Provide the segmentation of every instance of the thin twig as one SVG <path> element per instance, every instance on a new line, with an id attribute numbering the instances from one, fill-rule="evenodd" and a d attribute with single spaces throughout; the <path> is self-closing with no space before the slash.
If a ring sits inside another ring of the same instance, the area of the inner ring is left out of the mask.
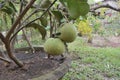
<path id="1" fill-rule="evenodd" d="M 55 1 L 45 10 L 41 16 L 31 21 L 25 25 L 15 32 L 11 38 L 10 37 L 10 42 L 14 36 L 15 37 L 16 34 L 17 36 L 17 33 L 25 27 L 32 23 L 33 22 L 43 17 L 45 13 L 46 14 L 49 10 L 53 5 L 54 5 L 57 0 L 53 0 Z"/>
<path id="2" fill-rule="evenodd" d="M 38 11 L 41 10 L 45 11 L 45 9 L 39 8 L 40 9 L 36 9 L 28 16 L 22 21 L 21 25 L 25 25 L 23 24 L 26 23 L 26 22 L 30 17 L 36 13 L 40 12 Z"/>
<path id="3" fill-rule="evenodd" d="M 66 15 L 61 11 L 60 11 L 63 15 L 67 22 L 69 22 L 69 21 Z"/>
<path id="4" fill-rule="evenodd" d="M 39 12 L 39 10 L 45 11 L 45 9 L 39 8 L 35 9 L 29 16 L 27 16 L 21 24 L 22 26 L 33 14 L 34 16 L 34 14 Z"/>
<path id="5" fill-rule="evenodd" d="M 45 9 L 38 7 L 40 3 L 41 5 L 41 0 L 38 4 L 36 8 L 30 15 L 25 18 L 21 24 L 22 26 L 25 22 L 26 24 L 26 22 L 30 17 L 36 13 L 37 13 L 41 10 L 43 10 L 44 12 Z"/>
<path id="6" fill-rule="evenodd" d="M 17 19 L 13 24 L 11 28 L 8 32 L 6 36 L 6 40 L 7 38 L 9 40 L 11 36 L 11 34 L 12 34 L 19 23 L 24 16 L 31 6 L 36 0 L 31 0 L 25 8 L 18 17 Z"/>
<path id="7" fill-rule="evenodd" d="M 50 31 L 50 36 L 48 37 L 55 37 L 52 35 L 53 29 L 53 23 L 51 22 L 53 22 L 52 18 L 52 14 L 50 14 L 50 11 L 48 11 L 50 19 L 49 18 L 50 22 L 50 28 L 51 26 Z M 49 58 L 49 55 L 48 56 Z"/>
<path id="8" fill-rule="evenodd" d="M 25 25 L 26 26 L 39 19 L 43 17 L 49 10 L 55 3 L 57 0 L 56 0 L 45 10 L 47 11 L 44 11 L 42 15 L 39 17 L 31 21 Z M 25 26 L 23 26 L 23 27 L 24 27 Z"/>

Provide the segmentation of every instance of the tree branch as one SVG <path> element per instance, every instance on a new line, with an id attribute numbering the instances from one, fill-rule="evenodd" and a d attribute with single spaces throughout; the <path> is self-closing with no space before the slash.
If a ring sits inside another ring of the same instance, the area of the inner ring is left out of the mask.
<path id="1" fill-rule="evenodd" d="M 102 1 L 102 3 L 100 4 L 97 3 L 91 6 L 91 9 L 90 10 L 91 12 L 94 11 L 100 8 L 109 8 L 118 12 L 120 12 L 120 7 L 116 5 L 115 4 L 117 4 L 117 2 L 116 1 Z M 114 4 L 114 3 L 116 3 Z M 113 6 L 114 5 L 114 6 Z"/>
<path id="2" fill-rule="evenodd" d="M 49 10 L 53 5 L 54 5 L 57 0 L 54 0 L 52 4 L 51 2 L 51 5 L 43 12 L 41 16 L 35 19 L 24 25 L 18 30 L 16 31 L 10 39 L 11 42 L 12 38 L 16 37 L 14 36 L 18 34 L 17 33 L 25 27 L 32 23 L 33 22 L 43 17 L 45 13 L 46 14 Z M 34 12 L 33 11 L 33 13 L 34 13 Z M 32 15 L 32 14 L 31 13 L 31 15 Z"/>
<path id="3" fill-rule="evenodd" d="M 19 23 L 20 21 L 24 16 L 29 9 L 36 0 L 31 0 L 25 8 L 18 17 L 17 19 L 14 23 L 9 31 L 6 36 L 7 39 L 9 39 L 11 35 L 12 34 Z"/>
<path id="4" fill-rule="evenodd" d="M 31 21 L 24 26 L 26 26 L 39 19 L 43 17 L 45 13 L 46 14 L 49 10 L 53 5 L 54 5 L 57 0 L 53 0 L 55 1 L 45 10 L 41 16 Z"/>

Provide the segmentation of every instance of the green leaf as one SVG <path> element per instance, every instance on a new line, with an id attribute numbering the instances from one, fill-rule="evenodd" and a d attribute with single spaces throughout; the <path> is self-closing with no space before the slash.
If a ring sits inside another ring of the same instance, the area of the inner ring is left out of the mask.
<path id="1" fill-rule="evenodd" d="M 4 7 L 0 10 L 8 14 L 9 15 L 10 15 L 14 12 L 11 7 L 6 6 Z"/>
<path id="2" fill-rule="evenodd" d="M 8 15 L 15 14 L 13 13 L 17 12 L 16 8 L 13 3 L 9 1 L 10 2 L 8 2 L 3 6 L 5 7 L 2 7 L 1 11 L 2 11 L 8 14 Z"/>
<path id="3" fill-rule="evenodd" d="M 46 18 L 45 17 L 41 17 L 43 18 L 40 18 L 41 23 L 44 27 L 48 27 L 47 26 L 48 23 Z"/>
<path id="4" fill-rule="evenodd" d="M 42 39 L 45 39 L 46 33 L 47 33 L 45 28 L 42 26 L 36 23 L 32 23 L 27 26 L 26 27 L 26 28 L 30 28 L 31 27 L 37 30 L 41 33 L 42 37 Z"/>
<path id="5" fill-rule="evenodd" d="M 9 2 L 9 6 L 15 11 L 13 12 L 17 12 L 17 10 L 13 3 L 10 1 Z"/>
<path id="6" fill-rule="evenodd" d="M 61 12 L 59 11 L 52 11 L 53 14 L 58 21 L 59 23 L 63 18 L 63 16 Z"/>
<path id="7" fill-rule="evenodd" d="M 68 12 L 71 18 L 75 19 L 79 17 L 80 16 L 84 16 L 89 12 L 90 8 L 88 4 L 85 0 L 84 1 L 78 0 L 67 0 L 67 4 Z"/>

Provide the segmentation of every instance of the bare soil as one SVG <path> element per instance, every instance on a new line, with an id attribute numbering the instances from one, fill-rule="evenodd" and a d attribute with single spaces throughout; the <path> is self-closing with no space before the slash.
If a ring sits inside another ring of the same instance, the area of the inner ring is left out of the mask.
<path id="1" fill-rule="evenodd" d="M 50 72 L 51 71 L 52 71 L 58 67 L 59 67 L 60 63 L 61 63 L 61 59 L 57 60 L 53 59 L 55 60 L 53 60 L 46 58 L 45 59 L 46 55 L 44 52 L 39 51 L 39 52 L 34 53 L 30 53 L 20 52 L 14 54 L 20 59 L 20 60 L 24 62 L 25 66 L 25 69 L 21 68 L 18 68 L 17 65 L 16 66 L 13 62 L 9 67 L 5 67 L 5 66 L 1 60 L 0 62 L 0 80 L 27 80 L 43 75 Z"/>
<path id="2" fill-rule="evenodd" d="M 90 45 L 90 46 L 99 47 L 120 47 L 120 36 L 113 36 L 105 37 L 96 35 L 96 36 L 93 37 L 93 40 L 91 44 Z"/>

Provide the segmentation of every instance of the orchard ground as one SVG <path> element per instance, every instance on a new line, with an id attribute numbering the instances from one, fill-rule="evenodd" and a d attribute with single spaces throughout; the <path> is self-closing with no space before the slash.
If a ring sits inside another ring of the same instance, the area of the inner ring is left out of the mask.
<path id="1" fill-rule="evenodd" d="M 73 43 L 69 44 L 69 49 L 71 53 L 70 54 L 72 58 L 71 68 L 70 68 L 68 73 L 64 76 L 62 80 L 119 80 L 120 78 L 120 62 L 119 64 L 120 56 L 120 36 L 118 37 L 113 36 L 107 37 L 102 37 L 97 35 L 93 37 L 93 43 L 88 44 L 86 41 L 86 38 L 84 38 L 78 37 Z"/>
<path id="2" fill-rule="evenodd" d="M 64 76 L 62 80 L 119 80 L 120 78 L 120 65 L 119 61 L 120 55 L 120 36 L 113 36 L 105 37 L 97 35 L 94 35 L 92 43 L 87 43 L 86 38 L 87 37 L 77 37 L 77 39 L 72 43 L 68 44 L 68 46 L 70 53 L 69 55 L 72 57 L 72 61 L 71 66 L 68 73 Z M 7 80 L 8 77 L 12 80 L 13 78 L 19 80 L 19 79 L 22 80 L 22 77 L 26 75 L 27 75 L 25 78 L 30 78 L 34 75 L 32 74 L 36 74 L 35 76 L 36 78 L 37 74 L 40 74 L 48 72 L 51 70 L 54 70 L 57 66 L 58 68 L 58 62 L 52 61 L 52 65 L 51 65 L 51 61 L 46 59 L 44 60 L 41 59 L 43 58 L 37 58 L 39 57 L 38 55 L 42 56 L 40 55 L 42 54 L 33 54 L 35 55 L 28 54 L 19 54 L 22 55 L 18 57 L 20 57 L 24 56 L 23 58 L 27 58 L 28 63 L 26 64 L 29 64 L 28 68 L 31 68 L 31 72 L 28 70 L 27 72 L 24 70 L 19 69 L 15 68 L 14 69 L 14 65 L 9 68 L 6 68 L 3 66 L 2 65 L 0 69 L 3 70 L 3 69 L 5 70 L 1 72 L 8 74 L 9 73 L 18 74 L 18 76 L 10 75 L 6 77 L 6 79 L 2 76 L 6 76 L 5 74 L 3 75 L 1 75 L 1 79 L 5 80 Z M 22 42 L 18 44 L 20 45 L 16 44 L 17 47 L 21 47 L 26 46 L 26 43 L 24 41 Z M 31 41 L 36 44 L 38 44 L 40 41 L 40 44 L 43 44 L 44 42 L 34 38 L 35 40 Z M 35 60 L 38 64 L 37 64 L 33 66 L 33 62 L 35 62 Z M 35 73 L 36 68 L 40 70 L 36 72 Z M 31 57 L 32 56 L 35 58 L 28 58 L 26 57 Z M 51 69 L 47 69 L 48 67 L 46 66 L 52 66 L 48 68 L 50 68 Z M 32 62 L 29 63 L 30 60 L 33 59 Z M 43 64 L 43 63 L 47 63 L 48 64 Z M 28 77 L 28 75 L 31 75 L 31 76 Z M 28 72 L 29 72 L 31 73 L 28 74 Z M 39 62 L 41 63 L 40 65 Z M 26 56 L 24 55 L 28 55 Z M 27 59 L 23 59 L 25 60 Z M 36 66 L 38 67 L 35 67 Z M 14 77 L 11 77 L 12 76 Z"/>
<path id="3" fill-rule="evenodd" d="M 120 47 L 120 36 L 113 36 L 105 37 L 97 35 L 94 35 L 92 44 L 90 44 L 91 46 L 98 47 Z"/>

